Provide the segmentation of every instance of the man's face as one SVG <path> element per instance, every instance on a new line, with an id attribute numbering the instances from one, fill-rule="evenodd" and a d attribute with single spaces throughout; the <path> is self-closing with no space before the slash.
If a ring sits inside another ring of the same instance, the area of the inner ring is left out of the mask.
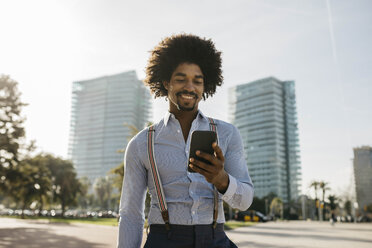
<path id="1" fill-rule="evenodd" d="M 170 111 L 193 111 L 198 109 L 198 104 L 202 97 L 204 90 L 204 77 L 202 72 L 199 66 L 195 64 L 187 63 L 180 63 L 177 67 L 172 73 L 171 78 L 169 82 L 164 82 L 164 86 L 168 91 L 168 98 L 170 102 Z"/>

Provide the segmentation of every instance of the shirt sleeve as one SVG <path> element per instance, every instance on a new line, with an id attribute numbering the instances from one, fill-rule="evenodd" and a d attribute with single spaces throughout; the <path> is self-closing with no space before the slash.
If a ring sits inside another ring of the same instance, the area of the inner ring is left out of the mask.
<path id="1" fill-rule="evenodd" d="M 147 182 L 147 175 L 146 170 L 143 164 L 141 164 L 138 154 L 138 149 L 136 140 L 134 137 L 129 143 L 127 147 L 124 159 L 124 178 L 121 197 L 120 206 L 119 234 L 118 237 L 118 248 L 129 248 L 140 247 L 142 242 L 144 219 L 144 205 Z"/>
<path id="2" fill-rule="evenodd" d="M 248 209 L 251 204 L 253 200 L 254 191 L 253 184 L 249 175 L 246 161 L 244 157 L 244 152 L 242 140 L 238 130 L 233 125 L 232 135 L 228 141 L 227 148 L 225 155 L 225 169 L 229 176 L 229 185 L 225 193 L 220 195 L 223 200 L 233 208 L 236 208 L 240 210 L 244 210 Z"/>

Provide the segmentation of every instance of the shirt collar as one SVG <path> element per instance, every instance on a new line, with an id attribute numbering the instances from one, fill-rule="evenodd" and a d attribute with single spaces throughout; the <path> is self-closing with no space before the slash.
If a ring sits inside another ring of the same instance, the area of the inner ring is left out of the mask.
<path id="1" fill-rule="evenodd" d="M 164 119 L 163 117 L 164 125 L 165 126 L 167 126 L 168 122 L 169 122 L 170 118 L 175 118 L 174 114 L 173 114 L 168 111 L 165 114 Z M 207 117 L 203 114 L 201 110 L 198 110 L 198 113 L 196 118 L 205 119 L 207 120 Z"/>
<path id="2" fill-rule="evenodd" d="M 167 111 L 164 117 L 164 125 L 167 126 L 167 124 L 171 116 L 175 117 L 174 116 L 174 115 L 168 111 Z"/>

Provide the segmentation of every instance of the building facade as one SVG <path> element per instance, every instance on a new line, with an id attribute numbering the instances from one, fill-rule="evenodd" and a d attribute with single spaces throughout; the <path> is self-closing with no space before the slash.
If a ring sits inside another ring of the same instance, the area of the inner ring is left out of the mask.
<path id="1" fill-rule="evenodd" d="M 259 197 L 263 197 L 273 192 L 285 202 L 287 202 L 291 199 L 297 199 L 300 194 L 301 175 L 300 166 L 298 130 L 294 81 L 280 81 L 273 77 L 267 78 L 236 86 L 229 89 L 229 119 L 240 131 L 243 141 L 248 168 L 255 188 L 255 196 Z"/>
<path id="2" fill-rule="evenodd" d="M 70 129 L 69 146 L 68 154 L 74 165 L 77 171 L 78 177 L 87 177 L 92 184 L 99 177 L 106 176 L 108 171 L 120 164 L 123 160 L 123 153 L 118 152 L 126 147 L 129 138 L 131 134 L 131 130 L 130 126 L 134 126 L 140 131 L 150 119 L 151 115 L 150 92 L 137 77 L 135 70 L 122 73 L 88 80 L 73 82 L 72 91 L 72 103 Z"/>
<path id="3" fill-rule="evenodd" d="M 364 210 L 367 206 L 372 204 L 372 147 L 366 146 L 362 146 L 364 147 L 354 148 L 354 158 L 353 162 L 355 182 L 356 196 L 358 204 L 360 209 Z"/>

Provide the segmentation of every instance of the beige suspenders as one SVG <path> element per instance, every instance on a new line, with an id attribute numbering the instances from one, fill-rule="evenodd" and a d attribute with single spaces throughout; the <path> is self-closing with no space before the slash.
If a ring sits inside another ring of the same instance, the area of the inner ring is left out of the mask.
<path id="1" fill-rule="evenodd" d="M 167 230 L 169 230 L 169 215 L 167 206 L 161 181 L 157 167 L 155 159 L 154 149 L 154 133 L 155 131 L 154 126 L 150 126 L 148 132 L 148 145 L 147 143 L 148 154 L 151 170 L 151 172 L 158 200 L 162 217 L 166 226 Z"/>
<path id="2" fill-rule="evenodd" d="M 218 192 L 216 188 L 214 186 L 214 203 L 213 220 L 213 224 L 212 222 L 213 228 L 215 228 L 217 224 L 218 212 Z M 216 132 L 217 136 L 217 142 L 218 144 L 218 139 L 217 126 L 213 119 L 208 117 L 210 128 L 211 131 Z"/>
<path id="3" fill-rule="evenodd" d="M 170 230 L 169 214 L 161 181 L 157 167 L 155 158 L 154 149 L 154 133 L 155 131 L 154 126 L 150 126 L 148 130 L 147 137 L 148 138 L 147 143 L 147 147 L 149 162 L 150 162 L 151 172 L 154 184 L 156 190 L 155 190 L 159 205 L 162 217 L 164 221 L 167 230 Z M 217 224 L 218 210 L 218 193 L 216 188 L 214 186 L 214 200 L 213 223 L 213 228 L 215 228 Z M 208 118 L 211 131 L 217 132 L 217 126 L 212 118 Z M 217 140 L 218 143 L 218 137 Z"/>

